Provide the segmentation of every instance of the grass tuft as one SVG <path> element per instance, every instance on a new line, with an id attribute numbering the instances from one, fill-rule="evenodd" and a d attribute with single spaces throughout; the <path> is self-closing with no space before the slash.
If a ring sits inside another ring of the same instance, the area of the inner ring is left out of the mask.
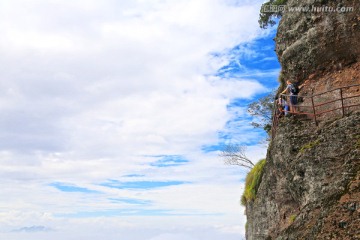
<path id="1" fill-rule="evenodd" d="M 289 222 L 290 224 L 294 222 L 297 216 L 298 215 L 294 214 L 289 217 Z"/>
<path id="2" fill-rule="evenodd" d="M 310 142 L 304 145 L 300 148 L 299 152 L 302 153 L 307 150 L 310 149 L 314 148 L 315 147 L 319 144 L 320 144 L 320 140 L 318 138 L 318 140 Z"/>
<path id="3" fill-rule="evenodd" d="M 247 175 L 246 178 L 245 187 L 244 192 L 241 198 L 241 204 L 245 206 L 248 202 L 253 201 L 256 197 L 257 192 L 259 185 L 260 185 L 263 173 L 263 169 L 267 160 L 263 159 L 258 162 L 251 170 Z"/>

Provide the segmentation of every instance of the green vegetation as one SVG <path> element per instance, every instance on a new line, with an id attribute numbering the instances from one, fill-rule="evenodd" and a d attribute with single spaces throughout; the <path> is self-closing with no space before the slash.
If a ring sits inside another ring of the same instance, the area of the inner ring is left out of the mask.
<path id="1" fill-rule="evenodd" d="M 357 140 L 355 144 L 355 148 L 360 148 L 360 135 L 358 135 L 356 136 Z"/>
<path id="2" fill-rule="evenodd" d="M 279 95 L 286 87 L 286 80 L 283 73 L 282 72 L 281 70 L 280 73 L 278 77 L 279 86 L 276 93 L 276 96 L 280 96 Z"/>
<path id="3" fill-rule="evenodd" d="M 292 214 L 289 218 L 289 222 L 292 223 L 294 222 L 297 216 L 296 214 Z"/>
<path id="4" fill-rule="evenodd" d="M 270 93 L 260 98 L 256 101 L 249 104 L 248 107 L 247 111 L 250 115 L 254 117 L 252 123 L 251 121 L 251 125 L 255 128 L 261 128 L 265 130 L 268 134 L 270 134 L 272 125 L 272 117 L 273 109 L 274 105 L 275 91 L 271 91 Z"/>
<path id="5" fill-rule="evenodd" d="M 283 11 L 277 7 L 280 6 L 286 5 L 286 4 L 288 0 L 268 0 L 270 1 L 264 3 L 262 5 L 259 17 L 259 21 L 258 21 L 261 28 L 266 29 L 269 25 L 272 26 L 276 24 L 276 21 L 273 19 L 282 17 Z"/>
<path id="6" fill-rule="evenodd" d="M 310 149 L 311 149 L 318 145 L 319 143 L 320 145 L 320 141 L 319 139 L 308 143 L 304 145 L 300 148 L 299 152 L 302 153 L 307 150 Z"/>
<path id="7" fill-rule="evenodd" d="M 241 198 L 241 204 L 245 206 L 247 202 L 253 201 L 256 197 L 257 191 L 261 182 L 263 171 L 266 161 L 264 158 L 263 160 L 261 160 L 256 164 L 255 165 L 247 175 L 246 178 L 245 187 L 244 192 Z"/>

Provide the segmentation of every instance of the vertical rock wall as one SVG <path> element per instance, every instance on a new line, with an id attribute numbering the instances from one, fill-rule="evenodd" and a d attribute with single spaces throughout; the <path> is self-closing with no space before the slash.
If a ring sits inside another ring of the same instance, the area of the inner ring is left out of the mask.
<path id="1" fill-rule="evenodd" d="M 360 60 L 360 46 L 359 42 L 360 36 L 360 0 L 289 0 L 287 9 L 282 18 L 278 27 L 276 39 L 276 52 L 282 67 L 282 71 L 285 79 L 296 81 L 301 81 L 307 78 L 313 73 L 320 71 L 331 71 L 335 69 L 340 69 L 345 66 Z M 295 8 L 298 7 L 315 9 L 309 12 L 299 11 L 290 12 L 290 8 Z M 333 8 L 335 12 L 314 12 L 324 6 Z M 340 12 L 347 7 L 351 7 L 354 9 L 349 12 Z"/>
<path id="2" fill-rule="evenodd" d="M 324 117 L 320 125 L 316 126 L 312 121 L 300 121 L 293 118 L 285 119 L 281 121 L 276 135 L 269 147 L 267 155 L 267 163 L 264 169 L 264 173 L 255 201 L 246 205 L 247 225 L 247 240 L 284 239 L 294 240 L 299 239 L 360 239 L 360 114 L 359 109 L 355 109 L 344 117 L 334 116 L 328 118 Z M 309 94 L 313 93 L 313 89 L 326 90 L 328 86 L 340 86 L 352 84 L 360 84 L 358 65 L 360 58 L 360 0 L 288 0 L 288 7 L 324 6 L 339 7 L 353 7 L 353 11 L 348 13 L 310 12 L 285 12 L 279 24 L 276 39 L 276 51 L 281 64 L 283 77 L 287 79 L 300 82 L 310 78 L 310 83 L 303 90 Z"/>
<path id="3" fill-rule="evenodd" d="M 298 121 L 293 119 L 287 119 L 281 122 L 277 133 L 269 148 L 267 156 L 267 164 L 255 201 L 246 206 L 247 222 L 247 240 L 276 239 L 360 239 L 360 126 L 360 111 L 346 117 L 324 123 L 321 127 L 317 127 L 311 122 Z"/>

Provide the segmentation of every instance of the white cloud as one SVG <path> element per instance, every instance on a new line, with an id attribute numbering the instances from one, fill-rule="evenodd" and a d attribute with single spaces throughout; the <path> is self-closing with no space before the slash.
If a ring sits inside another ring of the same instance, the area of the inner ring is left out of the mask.
<path id="1" fill-rule="evenodd" d="M 81 237 L 90 226 L 101 235 L 105 228 L 98 222 L 105 221 L 116 235 L 124 230 L 131 240 L 140 239 L 204 239 L 192 225 L 210 228 L 215 234 L 205 239 L 230 239 L 243 235 L 243 231 L 236 226 L 244 220 L 238 202 L 241 192 L 241 180 L 244 173 L 240 170 L 224 166 L 214 153 L 202 153 L 201 147 L 218 143 L 218 134 L 234 116 L 244 116 L 243 112 L 229 112 L 227 106 L 233 98 L 248 99 L 266 90 L 260 83 L 249 77 L 242 79 L 224 79 L 214 76 L 217 70 L 227 62 L 227 58 L 217 58 L 212 55 L 266 34 L 259 30 L 257 20 L 260 1 L 181 0 L 177 1 L 146 0 L 128 1 L 82 1 L 25 1 L 16 0 L 0 2 L 0 30 L 2 34 L 0 41 L 0 108 L 2 115 L 0 122 L 0 185 L 2 192 L 0 199 L 1 230 L 6 239 L 23 239 L 23 233 L 3 233 L 8 231 L 34 226 L 43 226 L 57 230 L 50 233 L 53 239 L 61 239 L 64 235 Z M 55 214 L 105 210 L 130 207 L 126 205 L 110 203 L 107 198 L 126 197 L 153 201 L 152 205 L 143 207 L 149 209 L 167 209 L 177 213 L 191 212 L 210 215 L 184 216 L 177 220 L 179 227 L 173 231 L 165 232 L 167 220 L 175 221 L 173 216 L 161 216 L 152 224 L 147 224 L 148 216 L 98 219 L 61 219 Z M 98 185 L 109 179 L 124 179 L 124 175 L 134 173 L 143 174 L 142 180 L 185 181 L 189 184 L 145 191 L 106 188 Z M 180 154 L 189 160 L 188 164 L 172 168 L 156 168 L 148 166 L 153 159 L 148 155 Z M 48 185 L 54 182 L 63 182 L 102 192 L 100 194 L 66 193 Z M 251 147 L 248 154 L 255 159 L 264 155 L 264 147 Z M 48 239 L 44 233 L 34 233 L 25 239 Z M 143 226 L 148 228 L 142 236 L 135 233 Z M 182 228 L 191 228 L 188 232 L 178 235 Z M 239 126 L 240 131 L 248 131 L 247 127 Z M 135 231 L 125 231 L 130 225 Z M 256 134 L 247 138 L 257 138 Z"/>
<path id="2" fill-rule="evenodd" d="M 175 240 L 199 240 L 196 238 L 194 238 L 188 235 L 182 234 L 161 234 L 161 235 L 154 237 L 148 240 L 170 240 L 168 239 Z"/>

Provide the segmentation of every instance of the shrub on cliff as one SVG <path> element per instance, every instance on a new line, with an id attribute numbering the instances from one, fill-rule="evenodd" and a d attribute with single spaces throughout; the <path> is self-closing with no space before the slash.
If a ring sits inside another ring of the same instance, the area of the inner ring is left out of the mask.
<path id="1" fill-rule="evenodd" d="M 243 194 L 241 198 L 241 204 L 245 206 L 246 204 L 247 203 L 254 200 L 256 196 L 258 188 L 261 182 L 263 171 L 266 161 L 267 160 L 263 159 L 258 162 L 251 170 L 246 176 L 245 187 Z"/>

